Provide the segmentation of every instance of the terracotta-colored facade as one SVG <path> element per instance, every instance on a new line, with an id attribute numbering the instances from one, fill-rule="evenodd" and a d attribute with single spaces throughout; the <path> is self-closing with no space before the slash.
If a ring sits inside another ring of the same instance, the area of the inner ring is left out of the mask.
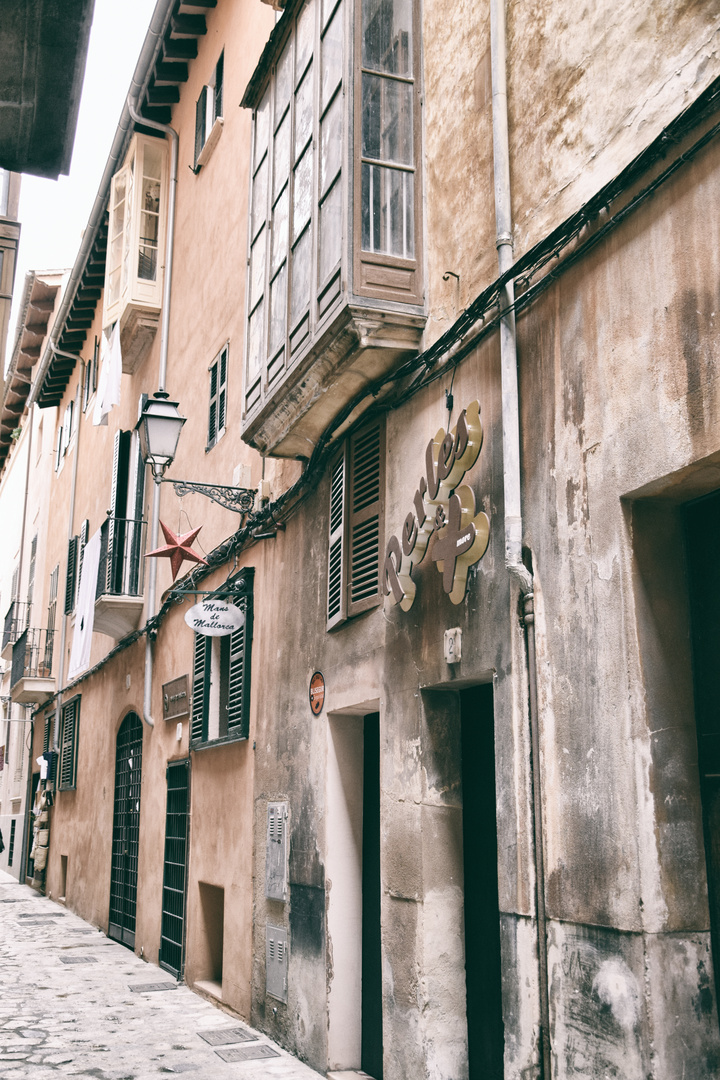
<path id="1" fill-rule="evenodd" d="M 377 1080 L 557 1077 L 714 1077 L 720 1058 L 715 962 L 720 945 L 712 650 L 717 576 L 710 550 L 720 455 L 718 413 L 718 17 L 705 4 L 551 5 L 545 10 L 507 4 L 504 36 L 496 4 L 288 4 L 281 16 L 257 1 L 197 10 L 169 2 L 134 83 L 144 119 L 173 125 L 180 146 L 169 317 L 165 335 L 167 250 L 154 246 L 146 221 L 169 201 L 169 137 L 121 118 L 116 177 L 144 138 L 163 144 L 164 172 L 143 178 L 139 240 L 119 214 L 119 181 L 100 189 L 112 216 L 97 216 L 51 337 L 67 358 L 42 345 L 31 408 L 62 423 L 74 400 L 74 426 L 52 476 L 43 575 L 68 563 L 68 536 L 85 552 L 106 518 L 134 504 L 152 526 L 156 492 L 148 468 L 141 494 L 132 465 L 139 408 L 162 381 L 187 420 L 166 478 L 255 490 L 254 510 L 242 517 L 199 494 L 159 485 L 159 518 L 177 534 L 195 530 L 210 567 L 184 568 L 174 586 L 167 559 L 158 560 L 156 605 L 150 611 L 148 564 L 143 585 L 99 586 L 94 618 L 137 618 L 116 640 L 95 631 L 82 672 L 68 678 L 71 648 L 85 614 L 78 592 L 53 660 L 54 695 L 35 712 L 34 761 L 48 737 L 60 752 L 44 889 L 93 922 L 267 1032 L 322 1074 L 363 1070 Z M 449 450 L 441 437 L 479 402 L 484 444 L 454 486 L 490 521 L 487 551 L 473 550 L 465 591 L 451 597 L 453 553 L 434 559 L 453 528 L 453 495 L 427 491 Z M 84 399 L 85 372 L 108 325 L 108 282 L 124 251 L 160 301 L 130 298 L 118 318 L 126 370 L 105 427 L 92 422 L 101 384 Z M 183 616 L 204 594 L 226 595 L 237 583 L 247 609 L 243 645 L 198 644 Z M 493 159 L 500 160 L 498 42 L 505 39 L 512 234 L 497 236 Z M 449 525 L 412 569 L 414 603 L 393 604 L 392 580 L 424 509 L 430 524 L 440 502 Z M 371 103 L 405 95 L 406 141 L 376 138 Z M 495 247 L 514 242 L 515 327 L 505 312 Z M 165 721 L 164 688 L 187 675 L 189 712 Z M 186 847 L 167 810 L 187 780 Z M 512 454 L 519 456 L 521 519 L 510 521 Z M 309 682 L 320 671 L 326 691 L 319 715 L 310 708 Z M 181 921 L 172 923 L 172 875 L 181 863 Z M 382 58 L 368 28 L 376 17 L 393 40 Z M 519 379 L 519 439 L 513 446 L 511 370 Z M 392 171 L 406 178 L 385 203 L 382 185 Z M 109 275 L 101 296 L 91 280 L 97 265 Z M 305 295 L 303 239 L 313 253 Z M 391 228 L 403 198 L 402 243 Z M 326 220 L 342 230 L 327 250 Z M 505 532 L 520 541 L 513 564 Z M 73 716 L 76 743 L 62 749 Z M 117 494 L 122 459 L 129 488 Z"/>

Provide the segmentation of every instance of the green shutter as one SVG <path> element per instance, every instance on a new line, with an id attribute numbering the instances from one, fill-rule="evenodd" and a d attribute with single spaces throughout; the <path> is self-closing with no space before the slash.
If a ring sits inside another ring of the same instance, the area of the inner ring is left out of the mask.
<path id="1" fill-rule="evenodd" d="M 345 530 L 345 489 L 347 466 L 347 458 L 346 447 L 332 464 L 330 474 L 329 543 L 328 578 L 328 594 L 327 623 L 328 629 L 336 625 L 346 617 Z"/>
<path id="2" fill-rule="evenodd" d="M 193 666 L 191 723 L 191 742 L 200 742 L 207 738 L 209 695 L 209 680 L 211 653 L 211 640 L 203 634 L 195 634 L 195 642 Z"/>

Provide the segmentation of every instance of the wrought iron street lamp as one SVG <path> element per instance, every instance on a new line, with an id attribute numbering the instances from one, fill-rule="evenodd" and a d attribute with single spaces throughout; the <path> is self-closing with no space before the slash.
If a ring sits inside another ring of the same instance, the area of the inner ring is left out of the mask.
<path id="1" fill-rule="evenodd" d="M 248 489 L 187 481 L 165 480 L 164 474 L 174 460 L 181 430 L 187 419 L 179 414 L 177 402 L 171 401 L 166 391 L 160 390 L 145 401 L 136 428 L 139 436 L 141 452 L 144 462 L 150 465 L 154 479 L 157 484 L 164 482 L 172 483 L 176 494 L 181 497 L 190 493 L 200 493 L 228 509 L 243 514 L 249 514 L 254 507 L 255 491 Z"/>

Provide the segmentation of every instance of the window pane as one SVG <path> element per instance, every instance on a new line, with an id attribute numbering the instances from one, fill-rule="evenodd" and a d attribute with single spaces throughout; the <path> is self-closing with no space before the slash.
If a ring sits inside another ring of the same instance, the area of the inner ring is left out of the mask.
<path id="1" fill-rule="evenodd" d="M 291 323 L 293 326 L 309 305 L 311 273 L 311 231 L 309 227 L 298 242 L 293 251 L 291 299 Z"/>
<path id="2" fill-rule="evenodd" d="M 313 106 L 313 68 L 311 65 L 296 93 L 295 114 L 295 132 L 294 155 L 296 161 L 312 134 Z"/>
<path id="3" fill-rule="evenodd" d="M 321 128 L 321 195 L 325 192 L 341 167 L 343 150 L 343 95 L 338 93 L 322 121 Z"/>
<path id="4" fill-rule="evenodd" d="M 143 169 L 144 177 L 154 179 L 158 182 L 161 178 L 161 174 L 162 152 L 160 148 L 150 145 L 145 147 L 143 159 Z"/>
<path id="5" fill-rule="evenodd" d="M 314 0 L 310 0 L 303 8 L 297 20 L 295 82 L 297 84 L 312 54 L 314 34 Z"/>
<path id="6" fill-rule="evenodd" d="M 319 237 L 320 246 L 319 285 L 323 285 L 330 274 L 340 260 L 342 251 L 342 185 L 338 179 L 320 208 Z"/>
<path id="7" fill-rule="evenodd" d="M 264 302 L 261 302 L 252 314 L 249 321 L 248 370 L 248 384 L 252 383 L 260 372 L 263 349 L 263 332 Z"/>
<path id="8" fill-rule="evenodd" d="M 261 159 L 268 146 L 270 109 L 270 99 L 269 90 L 266 91 L 256 112 L 255 137 L 255 168 Z"/>
<path id="9" fill-rule="evenodd" d="M 402 75 L 412 75 L 412 0 L 363 0 L 362 9 L 362 66 L 373 70 Z"/>
<path id="10" fill-rule="evenodd" d="M 340 4 L 324 36 L 322 44 L 322 79 L 321 108 L 325 108 L 342 78 L 343 68 L 343 6 Z"/>
<path id="11" fill-rule="evenodd" d="M 272 238 L 271 273 L 275 272 L 282 261 L 286 258 L 288 243 L 288 220 L 289 198 L 289 187 L 286 186 L 275 206 L 273 211 Z"/>
<path id="12" fill-rule="evenodd" d="M 270 289 L 270 335 L 269 354 L 273 355 L 285 341 L 286 313 L 286 286 L 287 280 L 286 276 L 287 268 L 285 264 L 272 283 Z"/>
<path id="13" fill-rule="evenodd" d="M 289 103 L 291 91 L 292 75 L 292 37 L 285 47 L 277 66 L 276 75 L 276 102 L 275 121 L 276 125 L 284 113 Z"/>
<path id="14" fill-rule="evenodd" d="M 412 118 L 412 84 L 403 83 L 376 76 L 364 74 L 362 78 L 362 153 L 364 157 L 410 165 L 413 163 Z"/>
<path id="15" fill-rule="evenodd" d="M 289 172 L 290 158 L 290 115 L 288 111 L 275 136 L 275 148 L 273 194 L 273 202 L 277 197 L 277 195 L 287 181 Z"/>
<path id="16" fill-rule="evenodd" d="M 251 250 L 250 271 L 250 308 L 253 309 L 262 295 L 264 290 L 266 243 L 265 230 L 262 229 Z"/>
<path id="17" fill-rule="evenodd" d="M 259 228 L 264 222 L 266 218 L 267 206 L 268 157 L 266 156 L 262 164 L 256 174 L 253 182 L 252 237 L 256 235 Z"/>
<path id="18" fill-rule="evenodd" d="M 412 173 L 362 163 L 362 248 L 366 250 L 395 255 L 404 258 L 414 258 L 413 177 Z"/>
<path id="19" fill-rule="evenodd" d="M 293 205 L 293 240 L 295 240 L 309 220 L 311 212 L 312 190 L 312 147 L 309 146 L 295 169 L 294 178 Z"/>

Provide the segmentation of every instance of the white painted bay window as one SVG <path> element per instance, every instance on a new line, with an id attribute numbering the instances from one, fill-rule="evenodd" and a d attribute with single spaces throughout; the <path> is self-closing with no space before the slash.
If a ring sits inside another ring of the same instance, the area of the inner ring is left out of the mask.
<path id="1" fill-rule="evenodd" d="M 161 256 L 164 250 L 167 206 L 167 147 L 164 140 L 137 134 L 133 138 L 123 166 L 112 179 L 109 208 L 109 225 L 104 298 L 103 328 L 107 329 L 120 319 L 123 360 L 123 370 L 132 373 L 143 358 L 144 352 L 156 329 L 162 301 L 163 271 Z"/>
<path id="2" fill-rule="evenodd" d="M 306 0 L 289 4 L 275 28 L 242 102 L 254 110 L 248 261 L 245 387 L 243 437 L 265 453 L 306 456 L 323 423 L 312 403 L 331 385 L 338 410 L 358 377 L 377 377 L 416 351 L 424 321 L 421 269 L 420 162 L 417 10 L 412 0 Z M 277 405 L 293 388 L 293 409 L 278 426 Z M 353 376 L 344 379 L 347 364 L 353 364 Z M 364 318 L 364 311 L 372 312 L 372 326 Z"/>

